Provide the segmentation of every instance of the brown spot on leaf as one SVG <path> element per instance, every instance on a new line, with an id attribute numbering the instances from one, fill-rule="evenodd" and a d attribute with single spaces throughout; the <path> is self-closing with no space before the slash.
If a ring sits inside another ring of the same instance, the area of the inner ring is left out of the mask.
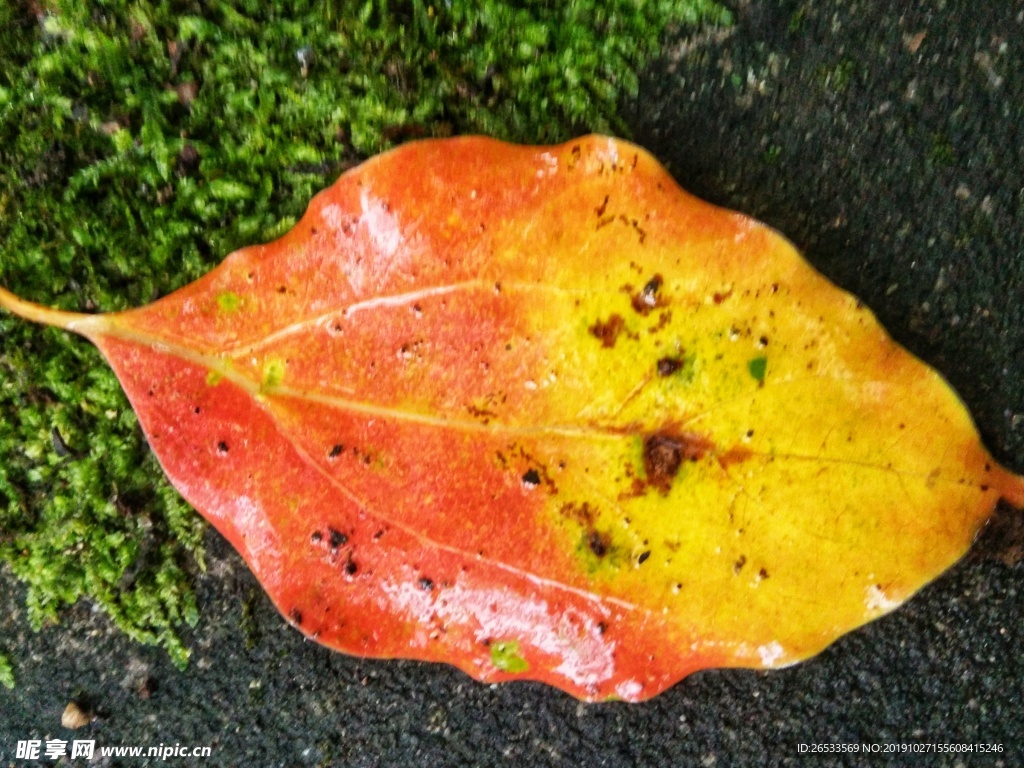
<path id="1" fill-rule="evenodd" d="M 670 310 L 666 310 L 659 314 L 657 323 L 649 328 L 648 329 L 648 334 L 655 334 L 662 330 L 671 322 L 672 314 Z"/>
<path id="2" fill-rule="evenodd" d="M 293 608 L 289 613 L 290 619 L 297 625 L 301 625 L 303 621 L 303 615 L 298 608 Z"/>
<path id="3" fill-rule="evenodd" d="M 570 154 L 570 158 L 567 164 L 568 170 L 574 170 L 581 158 L 581 147 L 578 145 L 574 145 L 571 150 Z"/>
<path id="4" fill-rule="evenodd" d="M 731 288 L 730 290 L 723 292 L 715 292 L 713 295 L 713 300 L 716 305 L 723 303 L 727 299 L 732 295 L 733 292 Z"/>
<path id="5" fill-rule="evenodd" d="M 720 466 L 725 469 L 732 464 L 748 460 L 753 455 L 752 451 L 741 446 L 734 446 L 724 452 L 717 454 L 716 458 Z"/>
<path id="6" fill-rule="evenodd" d="M 619 314 L 613 314 L 605 321 L 598 321 L 589 328 L 590 333 L 601 341 L 602 347 L 607 348 L 613 348 L 617 340 L 618 336 L 622 331 L 624 327 L 624 320 Z"/>
<path id="7" fill-rule="evenodd" d="M 597 515 L 597 510 L 587 502 L 580 503 L 572 502 L 561 505 L 560 510 L 561 515 L 586 527 L 591 527 Z"/>
<path id="8" fill-rule="evenodd" d="M 706 438 L 696 434 L 667 432 L 650 434 L 644 439 L 643 452 L 644 466 L 647 484 L 655 487 L 663 493 L 667 493 L 673 480 L 684 461 L 697 461 L 715 446 Z"/>
<path id="9" fill-rule="evenodd" d="M 659 435 L 652 435 L 645 440 L 643 451 L 644 466 L 648 482 L 666 493 L 669 488 L 672 480 L 678 472 L 682 462 L 682 445 L 672 438 Z"/>

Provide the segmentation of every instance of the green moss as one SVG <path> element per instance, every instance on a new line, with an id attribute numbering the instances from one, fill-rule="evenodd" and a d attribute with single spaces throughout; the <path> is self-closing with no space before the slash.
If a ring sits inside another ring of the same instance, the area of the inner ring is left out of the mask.
<path id="1" fill-rule="evenodd" d="M 0 684 L 9 689 L 14 687 L 15 683 L 13 668 L 7 656 L 1 653 L 0 654 Z"/>
<path id="2" fill-rule="evenodd" d="M 955 160 L 955 151 L 953 145 L 945 135 L 940 133 L 932 134 L 931 141 L 931 147 L 929 158 L 934 167 L 940 168 L 949 166 L 953 164 Z"/>
<path id="3" fill-rule="evenodd" d="M 859 66 L 855 60 L 845 58 L 830 68 L 822 68 L 821 75 L 825 88 L 836 94 L 844 94 L 859 75 Z"/>
<path id="4" fill-rule="evenodd" d="M 336 2 L 115 0 L 97 4 L 55 0 L 43 4 L 0 3 L 0 283 L 29 299 L 75 311 L 111 311 L 141 305 L 199 277 L 236 247 L 277 237 L 292 227 L 312 196 L 359 160 L 405 139 L 473 132 L 532 143 L 558 141 L 587 130 L 623 132 L 617 107 L 637 90 L 639 68 L 656 50 L 667 23 L 727 22 L 727 13 L 707 0 L 580 0 L 572 2 L 473 0 Z M 28 616 L 34 627 L 58 619 L 60 608 L 85 596 L 103 608 L 121 628 L 139 641 L 162 644 L 181 665 L 189 656 L 177 633 L 197 618 L 191 583 L 203 560 L 201 519 L 168 486 L 112 373 L 91 345 L 60 331 L 33 327 L 4 313 L 0 325 L 0 557 L 27 586 Z"/>

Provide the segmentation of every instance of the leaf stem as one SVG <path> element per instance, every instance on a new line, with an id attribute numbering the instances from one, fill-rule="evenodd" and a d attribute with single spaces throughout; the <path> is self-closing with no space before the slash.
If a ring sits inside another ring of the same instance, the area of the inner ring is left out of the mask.
<path id="1" fill-rule="evenodd" d="M 1024 510 L 1024 475 L 1017 475 L 1011 472 L 1007 471 L 1007 482 L 1004 488 L 1001 489 L 1001 494 L 1004 500 L 1016 509 Z"/>
<path id="2" fill-rule="evenodd" d="M 0 286 L 0 307 L 20 317 L 39 323 L 61 328 L 66 330 L 82 332 L 75 326 L 93 317 L 87 314 L 62 311 L 53 309 L 31 302 L 22 299 Z"/>

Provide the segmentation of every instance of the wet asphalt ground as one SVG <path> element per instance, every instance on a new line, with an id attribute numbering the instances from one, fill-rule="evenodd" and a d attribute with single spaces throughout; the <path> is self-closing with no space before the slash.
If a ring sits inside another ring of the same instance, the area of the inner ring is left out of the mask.
<path id="1" fill-rule="evenodd" d="M 1024 564 L 1009 565 L 995 556 L 1019 538 L 985 545 L 898 611 L 840 640 L 812 661 L 777 672 L 711 671 L 697 673 L 647 704 L 585 705 L 537 683 L 484 686 L 446 666 L 351 659 L 306 642 L 279 617 L 239 558 L 211 531 L 208 572 L 198 585 L 202 621 L 189 636 L 194 658 L 185 673 L 174 669 L 163 652 L 131 643 L 84 603 L 67 612 L 61 625 L 33 634 L 23 618 L 23 593 L 8 574 L 0 572 L 0 634 L 16 665 L 17 689 L 0 689 L 0 765 L 30 765 L 14 756 L 17 739 L 88 738 L 106 746 L 159 745 L 212 746 L 213 758 L 202 763 L 229 766 L 616 766 L 907 765 L 913 759 L 904 753 L 801 756 L 799 745 L 830 742 L 904 749 L 899 745 L 973 745 L 974 752 L 926 754 L 912 762 L 937 766 L 1024 765 Z M 685 188 L 709 200 L 758 217 L 790 237 L 819 270 L 866 302 L 898 341 L 942 372 L 965 400 L 995 458 L 1021 473 L 1024 468 L 1024 1 L 874 3 L 834 0 L 814 2 L 733 2 L 738 22 L 732 30 L 670 38 L 665 57 L 650 70 L 630 118 L 634 139 L 659 157 Z M 71 699 L 98 715 L 92 724 L 75 732 L 60 727 L 61 713 Z M 74 764 L 140 766 L 147 760 L 125 758 Z M 978 752 L 980 744 L 999 745 L 1001 752 Z M 201 761 L 170 758 L 166 764 L 193 765 Z"/>

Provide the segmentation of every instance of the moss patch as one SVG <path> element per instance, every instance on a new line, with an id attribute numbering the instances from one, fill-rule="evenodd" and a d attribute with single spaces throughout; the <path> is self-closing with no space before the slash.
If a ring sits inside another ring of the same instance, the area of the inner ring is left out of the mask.
<path id="1" fill-rule="evenodd" d="M 624 131 L 616 112 L 622 99 L 636 93 L 638 69 L 655 51 L 667 23 L 727 22 L 727 13 L 707 0 L 579 0 L 575 3 L 474 1 L 406 2 L 127 2 L 87 3 L 54 0 L 44 3 L 0 3 L 0 283 L 31 300 L 74 311 L 112 311 L 142 305 L 201 276 L 234 248 L 279 236 L 293 225 L 313 195 L 358 161 L 405 139 L 476 132 L 531 143 L 558 141 L 583 131 Z M 28 587 L 28 617 L 35 627 L 57 618 L 60 607 L 87 596 L 136 640 L 163 645 L 180 665 L 189 656 L 178 631 L 198 618 L 191 583 L 202 562 L 200 519 L 167 484 L 113 375 L 92 346 L 57 330 L 36 328 L 3 314 L 0 330 L 0 557 Z"/>
<path id="2" fill-rule="evenodd" d="M 0 684 L 9 689 L 14 687 L 15 683 L 12 666 L 7 656 L 1 653 L 0 654 Z"/>

